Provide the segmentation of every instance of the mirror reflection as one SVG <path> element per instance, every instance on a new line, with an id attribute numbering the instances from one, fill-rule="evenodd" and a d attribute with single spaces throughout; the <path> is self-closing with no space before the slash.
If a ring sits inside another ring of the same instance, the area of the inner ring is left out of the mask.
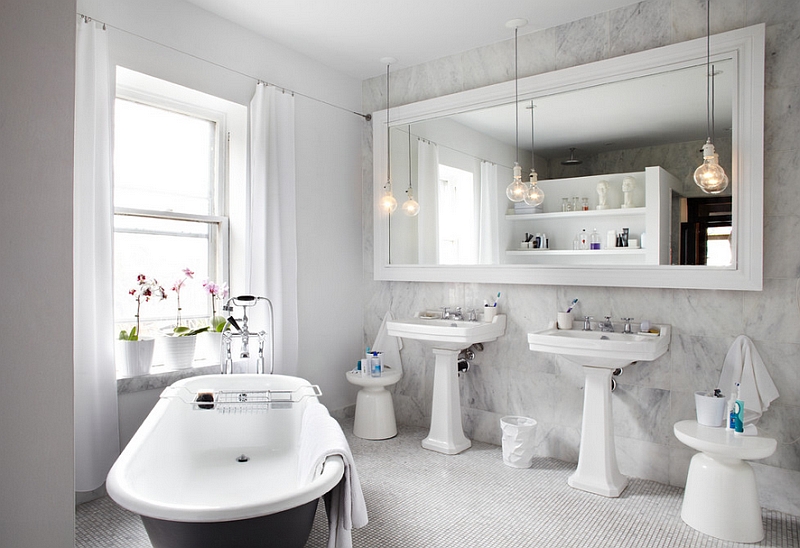
<path id="1" fill-rule="evenodd" d="M 711 198 L 696 186 L 691 176 L 702 160 L 701 150 L 707 134 L 705 64 L 548 95 L 520 97 L 521 101 L 390 127 L 391 176 L 399 203 L 405 201 L 400 192 L 411 184 L 421 212 L 413 218 L 401 214 L 400 209 L 390 217 L 389 263 L 396 265 L 468 265 L 511 264 L 562 265 L 690 265 L 729 266 L 736 263 L 731 244 L 733 225 L 731 188 Z M 731 174 L 733 107 L 737 77 L 733 58 L 714 59 L 714 117 L 713 140 L 723 168 Z M 545 197 L 539 207 L 511 201 L 505 196 L 515 161 L 522 165 L 524 181 L 533 167 Z"/>

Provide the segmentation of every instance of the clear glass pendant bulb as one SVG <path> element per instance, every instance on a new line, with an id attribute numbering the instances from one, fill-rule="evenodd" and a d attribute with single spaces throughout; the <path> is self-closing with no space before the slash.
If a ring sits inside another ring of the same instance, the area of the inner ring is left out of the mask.
<path id="1" fill-rule="evenodd" d="M 396 209 L 398 204 L 392 193 L 391 181 L 387 183 L 384 187 L 384 193 L 380 200 L 380 207 L 389 214 L 393 213 Z"/>
<path id="2" fill-rule="evenodd" d="M 526 204 L 535 206 L 539 205 L 543 202 L 545 195 L 541 188 L 537 186 L 538 178 L 537 173 L 533 170 L 531 170 L 530 179 L 528 186 L 524 195 L 524 200 Z"/>
<path id="3" fill-rule="evenodd" d="M 406 191 L 408 198 L 403 204 L 402 209 L 405 215 L 412 217 L 417 216 L 420 210 L 420 207 L 418 202 L 414 200 L 412 190 L 410 186 Z"/>
<path id="4" fill-rule="evenodd" d="M 509 200 L 513 202 L 519 202 L 523 201 L 529 185 L 522 180 L 522 170 L 520 165 L 516 161 L 513 170 L 514 175 L 513 180 L 506 188 L 506 194 Z"/>
<path id="5" fill-rule="evenodd" d="M 718 194 L 725 190 L 728 186 L 729 180 L 724 170 L 719 164 L 718 155 L 715 151 L 714 146 L 709 138 L 703 148 L 703 155 L 704 159 L 703 164 L 696 169 L 694 173 L 694 180 L 698 187 L 706 193 L 711 194 Z"/>

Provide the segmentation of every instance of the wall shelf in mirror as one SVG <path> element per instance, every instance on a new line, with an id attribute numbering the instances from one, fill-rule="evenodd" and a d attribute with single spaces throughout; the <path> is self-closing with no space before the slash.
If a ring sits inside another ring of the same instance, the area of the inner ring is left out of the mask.
<path id="1" fill-rule="evenodd" d="M 419 189 L 421 213 L 412 220 L 373 209 L 375 280 L 683 288 L 743 290 L 761 290 L 763 275 L 763 185 L 765 28 L 763 24 L 711 36 L 711 60 L 715 65 L 718 127 L 725 127 L 720 161 L 729 164 L 731 209 L 731 256 L 725 266 L 673 264 L 677 242 L 675 194 L 686 200 L 705 196 L 691 183 L 691 175 L 702 160 L 699 150 L 705 139 L 706 38 L 693 40 L 519 79 L 519 104 L 514 105 L 515 81 L 510 81 L 394 107 L 388 133 L 385 111 L 373 112 L 373 142 L 374 196 L 378 196 L 387 177 L 387 143 L 404 158 L 391 162 L 393 180 L 400 182 L 412 179 Z M 550 179 L 577 179 L 568 175 L 599 177 L 603 173 L 626 173 L 661 169 L 672 175 L 679 189 L 659 198 L 659 211 L 654 214 L 644 196 L 627 212 L 609 198 L 609 209 L 597 211 L 596 180 L 580 193 L 545 188 Z M 510 203 L 502 193 L 511 176 L 514 108 L 522 109 L 532 101 L 536 103 L 536 166 L 545 196 L 544 213 L 507 216 Z M 472 180 L 463 186 L 474 194 L 466 212 L 442 217 L 436 187 L 424 189 L 417 147 L 408 148 L 409 134 L 429 143 L 441 143 L 439 163 L 470 172 Z M 636 253 L 589 255 L 570 253 L 575 230 L 597 228 L 604 242 L 607 230 L 625 228 L 648 234 L 645 249 Z M 474 236 L 473 248 L 494 246 L 492 253 L 475 252 L 471 259 L 443 260 L 441 250 L 450 242 L 431 239 L 445 232 Z M 521 236 L 529 232 L 547 232 L 554 252 L 520 251 Z M 590 212 L 561 213 L 561 197 L 589 197 Z M 583 153 L 584 165 L 563 167 L 554 154 L 574 146 Z M 482 184 L 486 164 L 496 169 L 496 196 Z M 559 114 L 548 123 L 547 116 L 552 108 Z M 509 119 L 511 127 L 495 129 Z M 553 227 L 536 228 L 540 223 L 551 223 Z M 443 141 L 454 134 L 457 142 Z M 602 265 L 593 259 L 606 256 Z"/>
<path id="2" fill-rule="evenodd" d="M 521 214 L 515 213 L 507 213 L 504 218 L 509 221 L 519 221 L 574 218 L 581 219 L 596 217 L 608 217 L 632 215 L 642 215 L 646 212 L 644 206 L 625 209 L 618 208 L 603 210 L 596 210 L 560 212 L 532 213 Z"/>
<path id="3" fill-rule="evenodd" d="M 670 226 L 673 216 L 671 196 L 680 186 L 680 182 L 663 168 L 652 166 L 642 172 L 620 173 L 538 181 L 546 196 L 542 213 L 506 214 L 505 219 L 515 224 L 506 249 L 514 253 L 505 253 L 510 263 L 521 261 L 526 263 L 557 264 L 561 260 L 563 264 L 619 265 L 623 264 L 646 265 L 669 264 L 671 255 Z M 541 255 L 516 253 L 522 233 L 544 233 L 549 241 L 549 248 Z M 630 238 L 638 243 L 646 239 L 645 248 L 636 253 L 630 248 L 616 249 L 608 246 L 608 232 L 620 233 L 628 228 Z M 601 242 L 601 249 L 587 252 L 573 249 L 573 242 L 577 234 L 584 230 L 589 234 L 597 229 Z M 562 197 L 586 198 L 588 210 L 572 211 L 552 211 L 561 205 Z M 624 207 L 623 181 L 630 185 L 630 207 Z M 597 189 L 603 185 L 603 209 L 598 209 L 601 199 Z"/>

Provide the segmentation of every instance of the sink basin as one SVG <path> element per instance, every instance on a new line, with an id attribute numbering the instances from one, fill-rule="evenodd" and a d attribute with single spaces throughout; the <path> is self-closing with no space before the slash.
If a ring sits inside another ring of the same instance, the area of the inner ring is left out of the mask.
<path id="1" fill-rule="evenodd" d="M 497 314 L 490 322 L 475 322 L 435 318 L 417 317 L 399 320 L 386 321 L 387 335 L 423 341 L 431 347 L 434 358 L 434 371 L 433 398 L 431 410 L 431 424 L 429 434 L 422 442 L 422 447 L 426 449 L 452 455 L 468 449 L 472 442 L 464 435 L 461 417 L 461 409 L 458 376 L 458 356 L 460 351 L 469 348 L 472 344 L 493 341 L 504 334 L 506 325 L 506 315 Z"/>
<path id="2" fill-rule="evenodd" d="M 664 354 L 669 346 L 671 329 L 670 325 L 657 325 L 660 334 L 625 334 L 618 332 L 584 331 L 580 329 L 564 330 L 553 328 L 528 334 L 529 350 L 558 354 L 575 363 L 581 365 L 614 369 L 624 367 L 636 361 L 652 361 Z"/>
<path id="3" fill-rule="evenodd" d="M 495 316 L 492 322 L 481 322 L 444 319 L 430 319 L 422 317 L 416 317 L 399 320 L 387 321 L 387 332 L 391 336 L 427 341 L 435 348 L 454 350 L 462 350 L 468 348 L 472 344 L 492 341 L 503 335 L 506 325 L 506 316 L 501 314 Z"/>

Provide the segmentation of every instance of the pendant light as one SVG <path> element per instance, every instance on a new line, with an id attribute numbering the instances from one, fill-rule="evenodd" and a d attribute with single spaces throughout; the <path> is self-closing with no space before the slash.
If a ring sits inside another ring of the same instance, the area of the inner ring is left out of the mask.
<path id="1" fill-rule="evenodd" d="M 403 212 L 409 217 L 413 217 L 419 214 L 420 208 L 419 203 L 414 200 L 412 182 L 412 163 L 411 140 L 411 127 L 409 124 L 408 129 L 408 149 L 409 171 L 408 169 L 409 177 L 409 185 L 406 191 L 407 196 L 407 200 L 403 203 L 402 208 Z"/>
<path id="2" fill-rule="evenodd" d="M 396 210 L 398 204 L 393 195 L 391 177 L 391 143 L 389 121 L 389 66 L 396 61 L 394 58 L 386 57 L 381 59 L 381 62 L 386 64 L 386 117 L 387 139 L 387 177 L 386 182 L 383 188 L 383 194 L 380 200 L 380 206 L 386 213 L 391 214 Z"/>
<path id="3" fill-rule="evenodd" d="M 703 164 L 694 171 L 694 182 L 707 194 L 718 194 L 727 188 L 729 180 L 724 170 L 719 164 L 719 157 L 715 150 L 712 140 L 714 121 L 713 81 L 714 77 L 713 68 L 710 63 L 710 0 L 707 0 L 707 62 L 706 66 L 707 92 L 706 102 L 707 112 L 707 140 L 703 148 Z"/>
<path id="4" fill-rule="evenodd" d="M 524 200 L 526 204 L 534 206 L 539 205 L 543 202 L 545 195 L 541 188 L 537 186 L 538 180 L 538 176 L 534 168 L 535 161 L 534 144 L 534 138 L 535 134 L 534 125 L 534 113 L 535 105 L 533 101 L 531 101 L 529 108 L 531 112 L 531 167 L 529 184 L 524 196 Z"/>
<path id="5" fill-rule="evenodd" d="M 506 22 L 506 27 L 510 28 L 514 28 L 515 74 L 515 101 L 514 105 L 516 125 L 516 159 L 513 170 L 513 179 L 506 189 L 506 194 L 509 200 L 513 202 L 522 202 L 528 189 L 528 185 L 522 179 L 522 170 L 519 164 L 519 131 L 518 98 L 518 73 L 517 44 L 518 28 L 527 24 L 527 20 L 523 19 L 514 19 Z"/>

